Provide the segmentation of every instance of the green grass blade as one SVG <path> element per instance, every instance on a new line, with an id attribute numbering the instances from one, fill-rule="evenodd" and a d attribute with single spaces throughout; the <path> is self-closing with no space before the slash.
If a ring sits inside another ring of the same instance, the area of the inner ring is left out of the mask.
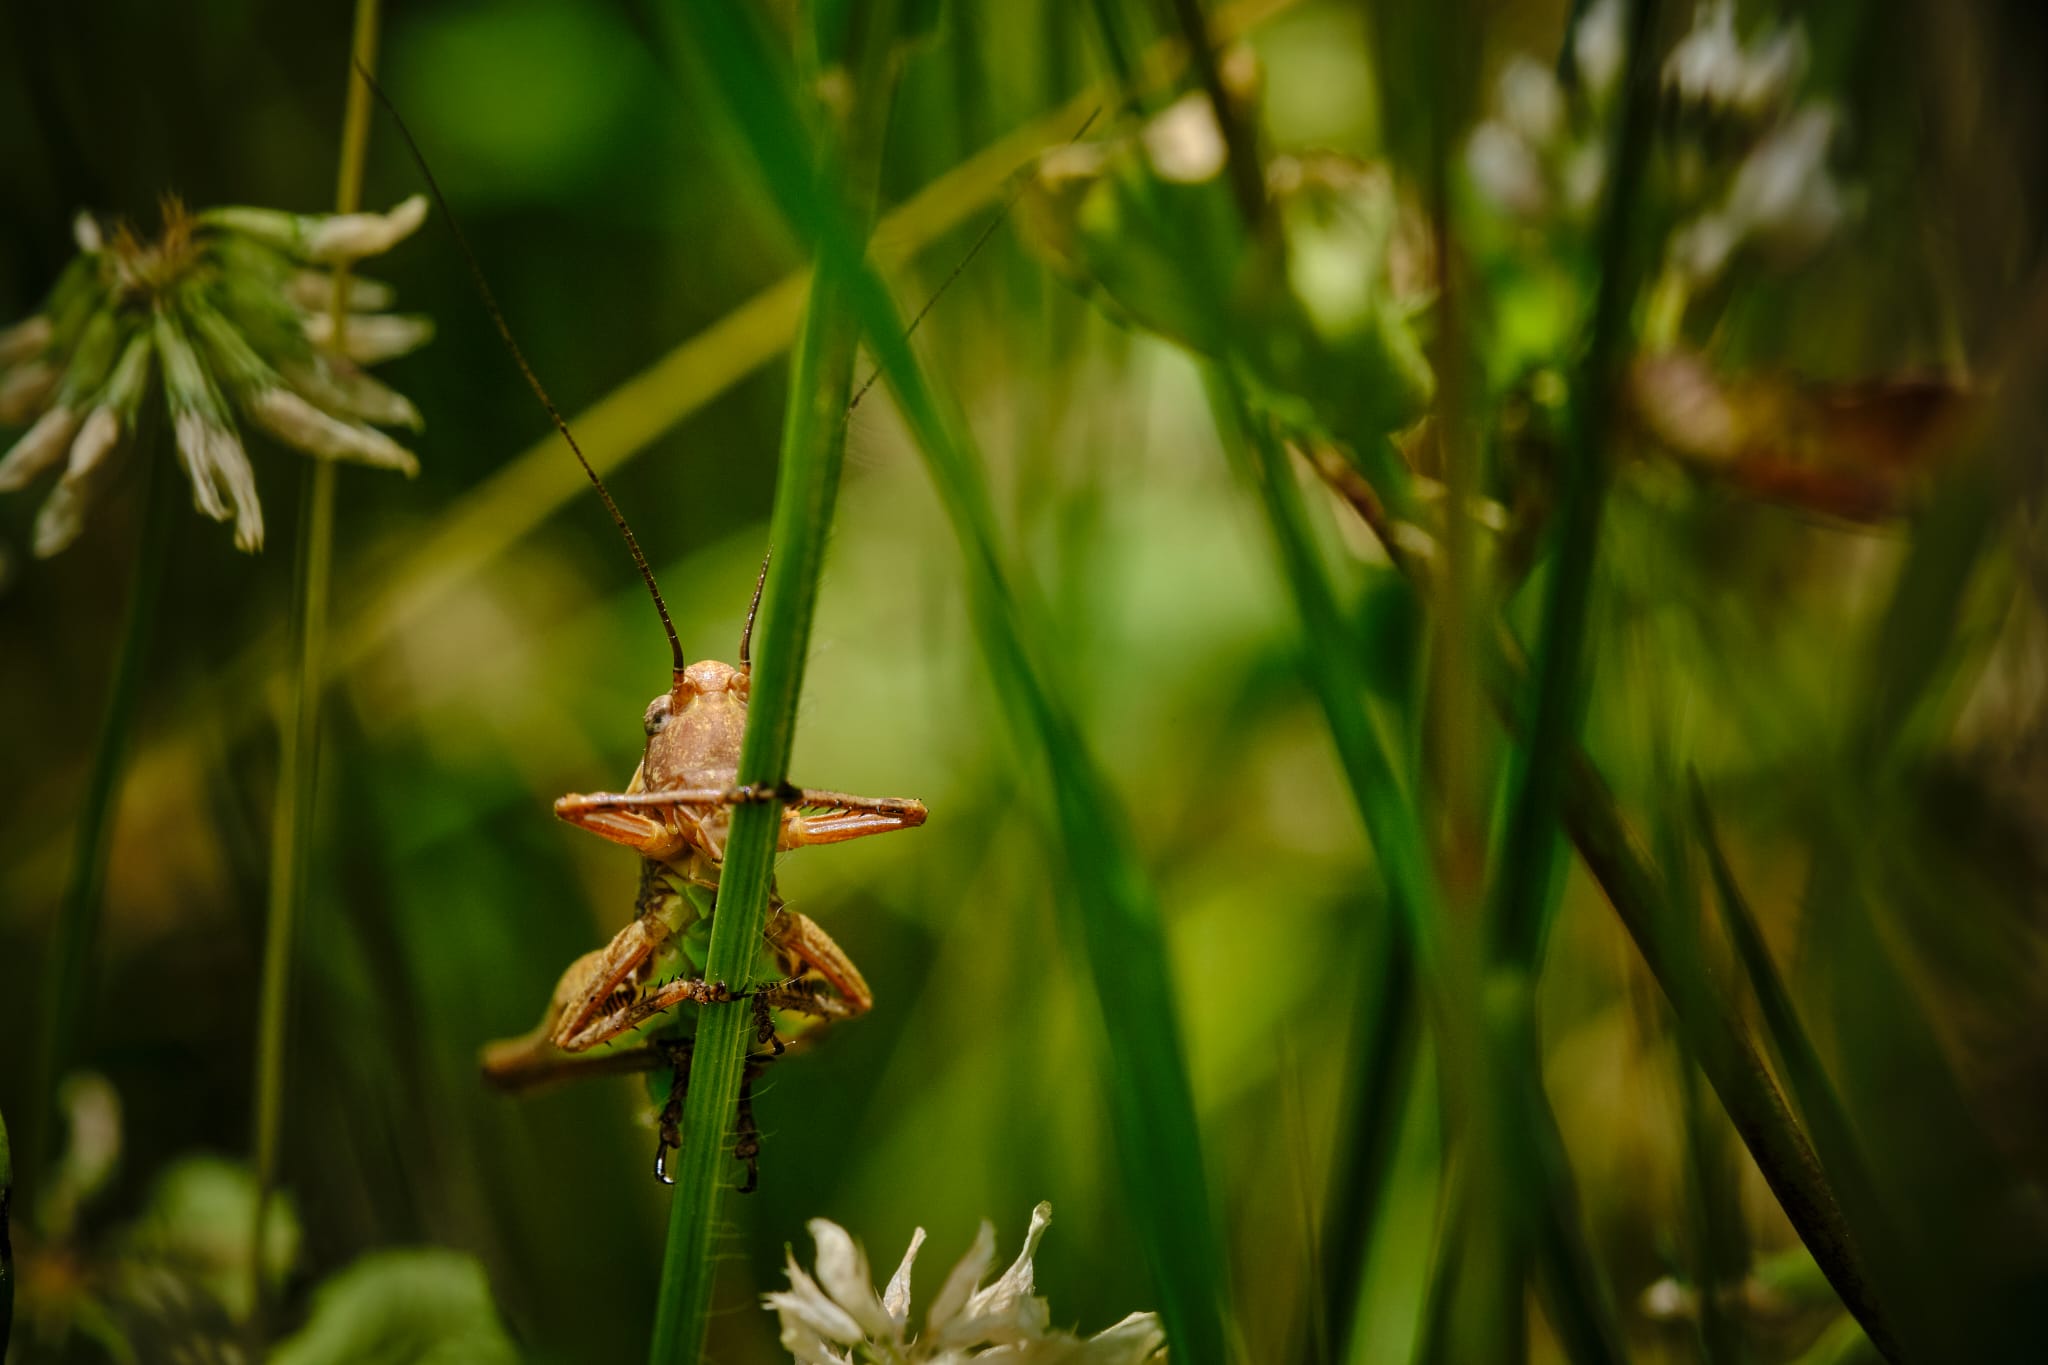
<path id="1" fill-rule="evenodd" d="M 1637 274 L 1630 267 L 1638 194 L 1654 119 L 1655 71 L 1648 40 L 1657 7 L 1655 0 L 1631 0 L 1625 100 L 1597 246 L 1602 271 L 1583 360 L 1573 385 L 1568 411 L 1568 436 L 1554 542 L 1534 669 L 1532 721 L 1511 759 L 1508 822 L 1493 882 L 1492 959 L 1534 968 L 1558 888 L 1558 802 L 1570 752 L 1577 744 L 1584 695 L 1582 658 L 1607 484 L 1615 401 L 1627 352 L 1626 330 Z"/>
<path id="2" fill-rule="evenodd" d="M 57 1091 L 73 1058 L 91 995 L 95 949 L 100 924 L 117 797 L 146 676 L 146 661 L 169 565 L 178 501 L 175 478 L 161 468 L 169 454 L 159 448 L 163 428 L 154 403 L 142 406 L 131 462 L 140 470 L 138 493 L 143 506 L 141 530 L 111 685 L 75 833 L 71 869 L 60 908 L 45 981 L 41 1039 L 22 1167 L 31 1183 L 48 1175 L 58 1115 Z"/>
<path id="3" fill-rule="evenodd" d="M 1214 1365 L 1226 1358 L 1224 1261 L 1211 1214 L 1159 913 L 1111 789 L 1095 763 L 1049 661 L 1042 608 L 1017 589 L 1006 566 L 980 461 L 959 417 L 939 401 L 903 336 L 903 322 L 886 287 L 864 260 L 842 211 L 808 173 L 807 140 L 750 10 L 729 0 L 691 8 L 681 49 L 700 84 L 718 91 L 735 130 L 748 146 L 786 217 L 815 242 L 821 263 L 847 269 L 850 303 L 926 461 L 967 560 L 965 583 L 971 620 L 1007 717 L 1020 736 L 1046 763 L 1070 884 L 1059 898 L 1063 923 L 1080 946 L 1105 1017 L 1111 1072 L 1108 1100 L 1123 1173 L 1177 1359 L 1192 1365 Z"/>
<path id="4" fill-rule="evenodd" d="M 1695 774 L 1689 783 L 1693 818 L 1728 934 L 1758 1004 L 1768 1043 L 1834 1188 L 1888 1304 L 1909 1326 L 1925 1319 L 1915 1286 L 1924 1281 L 1902 1259 L 1905 1250 L 1851 1116 L 1799 1014 L 1728 861 L 1703 787 Z M 1936 1339 L 1922 1328 L 1912 1335 L 1923 1342 Z"/>
<path id="5" fill-rule="evenodd" d="M 1454 1017 L 1460 1007 L 1449 997 L 1439 933 L 1441 904 L 1415 802 L 1365 709 L 1367 679 L 1314 544 L 1291 462 L 1269 426 L 1252 416 L 1226 375 L 1210 371 L 1210 401 L 1226 451 L 1258 495 L 1302 626 L 1304 662 L 1353 798 L 1388 889 L 1391 918 L 1382 942 L 1384 997 L 1361 1009 L 1361 1025 L 1370 1018 L 1351 1081 L 1353 1133 L 1370 1135 L 1340 1153 L 1326 1230 L 1332 1269 L 1325 1318 L 1342 1357 L 1370 1256 L 1370 1239 L 1393 1160 L 1415 1054 L 1417 977 L 1438 1018 Z"/>
<path id="6" fill-rule="evenodd" d="M 1560 794 L 1560 818 L 1566 832 L 1672 1006 L 1681 1040 L 1693 1051 L 1716 1096 L 1788 1218 L 1841 1299 L 1876 1342 L 1893 1342 L 1885 1311 L 1868 1281 L 1863 1259 L 1823 1169 L 1758 1050 L 1738 1010 L 1707 976 L 1688 934 L 1676 934 L 1655 863 L 1625 819 L 1611 789 L 1580 747 L 1569 751 Z M 1512 731 L 1520 721 L 1515 699 L 1526 691 L 1527 662 L 1518 641 L 1505 626 L 1497 626 L 1481 666 L 1495 709 Z M 1403 551 L 1382 495 L 1327 459 L 1317 459 L 1316 465 L 1369 525 L 1396 565 L 1412 575 L 1420 569 Z"/>
<path id="7" fill-rule="evenodd" d="M 800 688 L 844 450 L 843 407 L 849 394 L 857 335 L 843 308 L 839 272 L 821 265 L 795 356 L 771 529 L 772 555 L 755 640 L 753 679 L 738 777 L 741 782 L 779 785 L 787 780 Z M 698 1023 L 650 1360 L 655 1365 L 680 1365 L 698 1360 L 705 1340 L 716 1263 L 711 1244 L 728 1175 L 730 1140 L 753 1020 L 745 1007 L 703 1009 Z M 749 983 L 769 912 L 769 893 L 781 819 L 780 804 L 742 805 L 733 815 L 713 924 L 706 974 L 737 989 Z"/>

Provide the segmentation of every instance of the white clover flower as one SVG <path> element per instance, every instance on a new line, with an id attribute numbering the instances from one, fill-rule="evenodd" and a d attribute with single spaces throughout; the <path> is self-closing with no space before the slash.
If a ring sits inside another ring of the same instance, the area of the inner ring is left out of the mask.
<path id="1" fill-rule="evenodd" d="M 1741 246 L 1752 244 L 1781 263 L 1792 263 L 1818 249 L 1851 213 L 1856 199 L 1831 176 L 1827 163 L 1838 119 L 1832 107 L 1814 102 L 1774 129 L 1742 161 L 1723 203 L 1687 225 L 1673 237 L 1672 261 L 1698 284 L 1713 280 Z"/>
<path id="2" fill-rule="evenodd" d="M 1774 30 L 1753 47 L 1745 48 L 1735 33 L 1733 0 L 1712 0 L 1698 8 L 1694 28 L 1673 48 L 1662 71 L 1665 88 L 1684 104 L 1732 113 L 1751 119 L 1766 118 L 1780 109 L 1805 70 L 1806 50 L 1802 34 L 1796 29 Z"/>
<path id="3" fill-rule="evenodd" d="M 172 438 L 200 513 L 235 525 L 235 545 L 248 552 L 261 548 L 265 529 L 253 468 L 238 433 L 232 408 L 308 454 L 415 473 L 416 460 L 374 425 L 419 427 L 414 405 L 358 368 L 414 350 L 432 335 L 427 319 L 379 313 L 391 303 L 390 287 L 350 276 L 344 355 L 332 351 L 334 276 L 322 267 L 382 251 L 420 226 L 427 204 L 416 196 L 388 214 L 305 216 L 252 208 L 222 208 L 194 215 L 167 198 L 159 237 L 144 244 L 126 224 L 107 226 L 85 213 L 73 223 L 79 249 L 36 316 L 0 331 L 0 425 L 29 428 L 0 458 L 0 492 L 17 490 L 56 468 L 63 471 L 36 518 L 33 541 L 38 557 L 54 555 L 78 538 L 89 506 L 132 439 L 153 379 L 160 375 Z"/>
<path id="4" fill-rule="evenodd" d="M 1550 203 L 1550 193 L 1543 166 L 1530 143 L 1501 121 L 1488 121 L 1475 129 L 1466 146 L 1466 170 L 1479 192 L 1502 210 L 1517 217 L 1532 219 L 1544 214 Z"/>
<path id="5" fill-rule="evenodd" d="M 818 1249 L 815 1280 L 789 1255 L 790 1289 L 765 1295 L 764 1306 L 779 1314 L 782 1344 L 801 1365 L 964 1365 L 971 1360 L 1015 1365 L 1136 1365 L 1164 1359 L 1164 1331 L 1152 1313 L 1135 1313 L 1086 1340 L 1049 1327 L 1049 1307 L 1033 1293 L 1033 1257 L 1052 1216 L 1049 1204 L 1038 1204 L 1018 1258 L 993 1284 L 981 1286 L 996 1251 L 993 1225 L 983 1220 L 973 1246 L 951 1272 L 927 1311 L 922 1330 L 909 1336 L 911 1270 L 926 1233 L 918 1228 L 902 1261 L 879 1297 L 872 1286 L 870 1268 L 860 1245 L 839 1225 L 817 1218 L 808 1225 Z"/>
<path id="6" fill-rule="evenodd" d="M 1172 183 L 1193 184 L 1210 180 L 1222 172 L 1229 154 L 1210 99 L 1202 92 L 1191 92 L 1145 123 L 1140 133 L 1147 154 L 1158 177 Z"/>
<path id="7" fill-rule="evenodd" d="M 1598 0 L 1583 14 L 1572 35 L 1574 60 L 1582 87 L 1596 104 L 1603 104 L 1619 79 L 1624 59 L 1625 36 L 1621 0 Z"/>
<path id="8" fill-rule="evenodd" d="M 1566 107 L 1563 93 L 1553 72 L 1549 67 L 1526 56 L 1518 55 L 1510 59 L 1499 77 L 1499 103 L 1502 121 L 1530 142 L 1540 145 L 1551 142 L 1566 131 Z"/>

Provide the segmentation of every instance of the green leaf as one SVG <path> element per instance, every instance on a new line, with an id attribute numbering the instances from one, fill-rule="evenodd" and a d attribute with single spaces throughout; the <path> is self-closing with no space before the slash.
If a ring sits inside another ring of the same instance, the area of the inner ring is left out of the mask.
<path id="1" fill-rule="evenodd" d="M 304 1329 L 278 1345 L 269 1357 L 273 1365 L 495 1365 L 520 1359 L 498 1316 L 483 1267 L 470 1256 L 442 1249 L 425 1248 L 377 1252 L 366 1256 L 323 1283 L 315 1293 L 312 1313 Z"/>

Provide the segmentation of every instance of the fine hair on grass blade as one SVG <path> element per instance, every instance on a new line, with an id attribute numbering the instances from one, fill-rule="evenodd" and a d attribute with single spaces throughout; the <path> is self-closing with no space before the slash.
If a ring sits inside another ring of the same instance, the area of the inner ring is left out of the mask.
<path id="1" fill-rule="evenodd" d="M 277 789 L 272 819 L 264 948 L 257 1028 L 251 1144 L 255 1183 L 248 1264 L 249 1340 L 254 1358 L 261 1359 L 268 1344 L 264 1273 L 270 1205 L 276 1184 L 285 1083 L 296 922 L 305 901 L 318 785 L 318 754 L 332 564 L 336 471 L 334 461 L 320 458 L 306 476 L 299 513 L 291 613 L 292 683 L 286 722 L 282 727 Z M 359 210 L 371 112 L 367 84 L 378 46 L 379 0 L 356 0 L 351 45 L 351 61 L 336 190 L 336 213 L 349 214 Z M 349 314 L 349 273 L 346 261 L 335 265 L 329 311 L 335 350 L 341 351 Z"/>
<path id="2" fill-rule="evenodd" d="M 942 405 L 902 335 L 902 322 L 886 287 L 864 260 L 843 212 L 809 176 L 805 134 L 750 9 L 731 0 L 694 7 L 678 43 L 695 78 L 719 93 L 731 125 L 750 149 L 784 215 L 815 243 L 820 259 L 846 270 L 850 303 L 929 469 L 967 560 L 965 584 L 971 620 L 1007 718 L 1021 740 L 1044 758 L 1070 885 L 1060 900 L 1063 924 L 1078 944 L 1103 1010 L 1110 1063 L 1109 1105 L 1121 1168 L 1177 1361 L 1207 1365 L 1226 1359 L 1227 1293 L 1221 1248 L 1212 1217 L 1158 911 L 1113 794 L 1088 749 L 1071 706 L 1055 683 L 1042 605 L 1011 576 L 977 454 L 956 414 Z"/>

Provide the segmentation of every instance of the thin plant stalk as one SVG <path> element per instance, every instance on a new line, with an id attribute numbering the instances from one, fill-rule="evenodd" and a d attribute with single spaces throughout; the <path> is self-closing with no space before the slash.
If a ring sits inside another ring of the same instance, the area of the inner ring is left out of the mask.
<path id="1" fill-rule="evenodd" d="M 966 559 L 964 582 L 970 618 L 1007 719 L 1022 744 L 1043 757 L 1067 871 L 1058 906 L 1102 1008 L 1109 1064 L 1107 1101 L 1124 1181 L 1175 1357 L 1186 1365 L 1218 1365 L 1226 1359 L 1228 1289 L 1220 1240 L 1213 1220 L 1159 910 L 1116 798 L 1087 744 L 1052 662 L 1043 603 L 1022 589 L 1008 566 L 980 459 L 957 411 L 940 400 L 903 336 L 902 318 L 881 279 L 863 259 L 845 214 L 811 175 L 805 132 L 750 8 L 730 0 L 691 7 L 683 53 L 702 84 L 719 92 L 732 130 L 745 141 L 786 218 L 816 244 L 821 262 L 836 258 L 848 267 L 848 299 L 928 468 Z"/>
<path id="2" fill-rule="evenodd" d="M 1655 88 L 1649 40 L 1657 8 L 1655 0 L 1631 0 L 1619 125 L 1596 245 L 1601 267 L 1585 353 L 1572 388 L 1553 554 L 1546 580 L 1528 730 L 1510 756 L 1508 815 L 1489 900 L 1486 996 L 1516 999 L 1529 1017 L 1498 1022 L 1488 1035 L 1510 1055 L 1495 1061 L 1508 1076 L 1537 1056 L 1533 1007 L 1544 938 L 1561 890 L 1560 800 L 1567 767 L 1577 746 L 1584 705 L 1585 647 L 1611 451 L 1615 399 L 1627 353 L 1627 327 L 1638 276 L 1633 263 L 1640 180 L 1648 160 Z M 1510 1184 L 1527 1191 L 1528 1236 L 1518 1241 L 1525 1268 L 1537 1269 L 1553 1322 L 1569 1357 L 1580 1362 L 1624 1359 L 1616 1325 L 1581 1230 L 1579 1210 L 1539 1072 L 1500 1098 L 1518 1112 L 1511 1131 L 1502 1131 L 1502 1157 L 1527 1178 Z"/>
<path id="3" fill-rule="evenodd" d="M 32 1182 L 46 1176 L 57 1119 L 58 1089 L 73 1057 L 92 990 L 94 960 L 102 911 L 116 804 L 146 674 L 146 661 L 169 563 L 177 500 L 173 481 L 158 470 L 162 427 L 154 405 L 142 406 L 131 460 L 137 466 L 142 523 L 110 689 L 75 834 L 72 865 L 50 950 L 45 989 L 41 1047 L 23 1168 Z"/>
<path id="4" fill-rule="evenodd" d="M 317 793 L 319 733 L 331 583 L 336 470 L 332 461 L 316 459 L 302 490 L 295 555 L 291 630 L 294 673 L 287 722 L 282 728 L 277 794 L 273 813 L 265 939 L 258 1022 L 252 1145 L 256 1191 L 250 1235 L 249 1290 L 252 1341 L 259 1359 L 265 1343 L 264 1273 L 269 1212 L 275 1189 L 284 1093 L 296 921 L 305 899 Z M 369 85 L 362 72 L 375 68 L 380 14 L 378 0 L 357 0 L 336 195 L 337 214 L 359 210 L 371 111 Z M 330 309 L 335 348 L 342 348 L 348 313 L 346 263 L 335 267 Z"/>

